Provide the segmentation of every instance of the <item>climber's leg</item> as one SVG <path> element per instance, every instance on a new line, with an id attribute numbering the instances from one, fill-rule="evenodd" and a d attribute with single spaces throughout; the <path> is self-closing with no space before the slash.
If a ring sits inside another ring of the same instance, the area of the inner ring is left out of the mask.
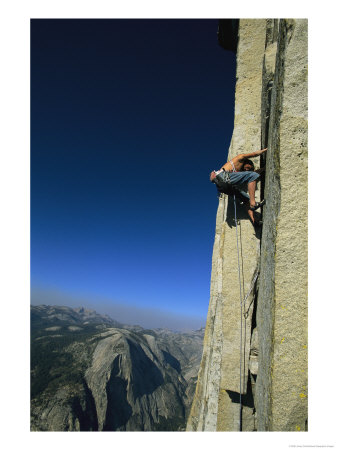
<path id="1" fill-rule="evenodd" d="M 248 192 L 250 199 L 250 205 L 251 207 L 255 207 L 256 204 L 255 197 L 256 184 L 256 180 L 255 180 L 248 183 Z M 252 213 L 254 211 L 248 210 Z M 249 213 L 250 217 L 252 216 Z"/>

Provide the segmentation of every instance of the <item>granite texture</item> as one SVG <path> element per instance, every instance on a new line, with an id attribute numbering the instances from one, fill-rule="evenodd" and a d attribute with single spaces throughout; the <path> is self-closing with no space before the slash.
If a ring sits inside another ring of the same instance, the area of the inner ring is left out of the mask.
<path id="1" fill-rule="evenodd" d="M 228 159 L 236 155 L 268 147 L 268 151 L 260 161 L 266 168 L 266 175 L 262 179 L 255 199 L 266 198 L 263 214 L 263 230 L 254 230 L 245 210 L 229 196 L 223 195 L 219 199 L 213 255 L 210 300 L 202 360 L 193 404 L 186 430 L 207 431 L 299 431 L 307 430 L 307 19 L 240 19 L 238 34 L 234 129 Z M 240 302 L 254 284 L 244 308 Z M 257 283 L 251 283 L 258 270 L 259 274 Z M 239 278 L 238 265 L 241 270 Z"/>

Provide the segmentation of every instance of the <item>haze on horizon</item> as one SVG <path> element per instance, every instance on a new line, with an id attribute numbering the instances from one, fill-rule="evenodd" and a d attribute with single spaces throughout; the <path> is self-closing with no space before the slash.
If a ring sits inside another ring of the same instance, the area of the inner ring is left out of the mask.
<path id="1" fill-rule="evenodd" d="M 149 329 L 163 328 L 181 332 L 191 331 L 195 331 L 205 327 L 205 317 L 189 315 L 176 314 L 161 308 L 150 308 L 129 304 L 118 303 L 111 299 L 98 298 L 96 297 L 91 298 L 85 295 L 80 295 L 76 296 L 63 292 L 57 290 L 34 287 L 31 292 L 31 304 L 35 306 L 41 305 L 58 306 L 67 306 L 73 308 L 83 307 L 86 309 L 91 309 L 102 315 L 107 315 L 119 322 L 126 325 L 138 325 L 144 328 Z"/>

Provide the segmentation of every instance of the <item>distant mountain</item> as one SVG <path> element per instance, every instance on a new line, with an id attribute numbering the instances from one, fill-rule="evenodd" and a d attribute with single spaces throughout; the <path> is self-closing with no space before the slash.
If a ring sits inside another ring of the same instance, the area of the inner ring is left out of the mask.
<path id="1" fill-rule="evenodd" d="M 137 326 L 126 326 L 106 316 L 87 309 L 40 305 L 31 307 L 31 431 L 124 431 L 171 431 L 184 430 L 191 405 L 202 353 L 204 329 L 189 333 L 175 333 L 165 329 L 147 330 Z"/>
<path id="2" fill-rule="evenodd" d="M 40 325 L 44 326 L 48 322 L 52 325 L 58 326 L 59 325 L 63 326 L 69 324 L 79 325 L 98 324 L 103 324 L 122 328 L 125 326 L 106 315 L 97 314 L 96 311 L 90 309 L 86 309 L 82 307 L 78 308 L 72 308 L 65 306 L 52 306 L 40 305 L 38 306 L 31 306 L 31 323 L 33 328 L 37 329 Z"/>

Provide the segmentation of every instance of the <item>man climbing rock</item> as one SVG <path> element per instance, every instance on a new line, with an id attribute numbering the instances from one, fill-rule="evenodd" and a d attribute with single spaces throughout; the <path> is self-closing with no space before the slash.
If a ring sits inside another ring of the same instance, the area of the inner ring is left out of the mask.
<path id="1" fill-rule="evenodd" d="M 214 183 L 219 191 L 228 195 L 235 194 L 245 203 L 251 221 L 255 226 L 255 220 L 253 212 L 259 208 L 264 204 L 264 200 L 258 203 L 255 200 L 255 196 L 256 184 L 262 170 L 254 171 L 254 164 L 249 158 L 260 156 L 262 154 L 267 151 L 267 148 L 255 152 L 244 154 L 239 154 L 223 165 L 220 170 L 211 172 L 210 177 L 210 181 Z M 243 189 L 247 189 L 248 193 Z"/>

